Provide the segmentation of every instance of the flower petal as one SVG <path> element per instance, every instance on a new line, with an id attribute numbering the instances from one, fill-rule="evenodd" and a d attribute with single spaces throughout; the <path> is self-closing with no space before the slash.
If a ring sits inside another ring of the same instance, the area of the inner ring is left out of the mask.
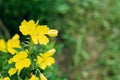
<path id="1" fill-rule="evenodd" d="M 43 57 L 49 57 L 53 55 L 56 51 L 55 49 L 52 49 L 48 51 L 41 56 Z"/>
<path id="2" fill-rule="evenodd" d="M 49 41 L 49 40 L 46 36 L 42 35 L 39 37 L 39 43 L 42 44 L 46 45 Z"/>
<path id="3" fill-rule="evenodd" d="M 10 76 L 14 75 L 17 71 L 17 69 L 15 68 L 10 68 L 8 72 Z"/>
<path id="4" fill-rule="evenodd" d="M 48 31 L 48 35 L 52 37 L 54 37 L 58 35 L 58 30 L 52 29 Z"/>
<path id="5" fill-rule="evenodd" d="M 40 77 L 40 79 L 43 80 L 47 80 L 47 79 L 41 72 Z"/>
<path id="6" fill-rule="evenodd" d="M 5 52 L 7 52 L 6 47 L 6 42 L 2 39 L 0 39 L 0 51 Z"/>
<path id="7" fill-rule="evenodd" d="M 28 22 L 25 20 L 23 20 L 23 21 L 19 27 L 20 29 L 20 33 L 21 31 L 23 35 L 27 35 L 32 33 L 36 25 L 34 21 L 32 20 L 28 21 Z"/>
<path id="8" fill-rule="evenodd" d="M 19 35 L 17 34 L 15 34 L 11 40 L 10 38 L 7 42 L 7 47 L 8 53 L 9 51 L 12 55 L 16 53 L 17 51 L 16 52 L 15 48 L 21 48 L 20 44 Z"/>

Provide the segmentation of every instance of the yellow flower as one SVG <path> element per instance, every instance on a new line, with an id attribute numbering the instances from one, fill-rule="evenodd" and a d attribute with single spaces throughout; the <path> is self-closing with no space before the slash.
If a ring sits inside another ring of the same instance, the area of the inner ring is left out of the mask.
<path id="1" fill-rule="evenodd" d="M 37 56 L 37 63 L 41 69 L 45 70 L 47 66 L 50 66 L 55 63 L 55 61 L 53 57 L 50 57 L 55 53 L 55 49 L 52 49 L 46 52 L 47 53 L 42 54 L 39 56 Z"/>
<path id="2" fill-rule="evenodd" d="M 48 37 L 45 35 L 48 35 L 52 37 L 54 37 L 58 35 L 58 30 L 51 29 L 51 30 L 46 26 L 48 25 L 38 25 L 38 23 L 36 23 L 32 20 L 28 21 L 28 22 L 24 20 L 23 21 L 19 27 L 21 32 L 22 32 L 23 35 L 30 35 L 34 44 L 38 44 L 38 43 L 46 45 L 49 41 Z"/>
<path id="3" fill-rule="evenodd" d="M 40 79 L 43 80 L 47 80 L 47 79 L 41 72 L 40 77 Z"/>
<path id="4" fill-rule="evenodd" d="M 6 77 L 2 80 L 10 80 L 10 78 L 8 77 Z"/>
<path id="5" fill-rule="evenodd" d="M 29 58 L 27 58 L 28 55 L 26 51 L 22 51 L 17 53 L 16 52 L 16 56 L 15 54 L 12 58 L 11 57 L 9 61 L 8 59 L 8 62 L 9 64 L 13 62 L 15 62 L 15 67 L 18 71 L 18 75 L 19 75 L 22 69 L 25 68 L 29 67 L 31 64 L 31 62 Z"/>
<path id="6" fill-rule="evenodd" d="M 58 30 L 52 29 L 48 31 L 48 35 L 52 37 L 54 37 L 58 35 Z"/>
<path id="7" fill-rule="evenodd" d="M 34 75 L 32 75 L 32 77 L 28 80 L 39 80 L 39 78 Z"/>
<path id="8" fill-rule="evenodd" d="M 20 35 L 16 34 L 11 38 L 13 39 L 9 39 L 7 42 L 7 44 L 2 38 L 0 41 L 0 51 L 4 52 L 8 52 L 7 51 L 11 53 L 12 55 L 16 53 L 17 51 L 16 52 L 15 48 L 21 48 L 20 45 L 19 36 Z"/>
<path id="9" fill-rule="evenodd" d="M 2 39 L 0 39 L 0 51 L 5 52 L 7 52 L 6 47 L 6 42 Z"/>
<path id="10" fill-rule="evenodd" d="M 23 20 L 23 21 L 19 27 L 19 28 L 23 35 L 27 35 L 32 33 L 34 29 L 37 24 L 34 24 L 36 23 L 32 20 L 28 21 L 28 22 L 25 20 Z"/>
<path id="11" fill-rule="evenodd" d="M 20 45 L 19 35 L 17 34 L 15 34 L 11 40 L 10 38 L 7 42 L 7 48 L 8 52 L 12 53 L 10 54 L 15 54 L 17 51 L 13 48 L 21 48 Z"/>
<path id="12" fill-rule="evenodd" d="M 8 72 L 10 76 L 14 75 L 17 71 L 17 69 L 15 68 L 10 68 Z"/>

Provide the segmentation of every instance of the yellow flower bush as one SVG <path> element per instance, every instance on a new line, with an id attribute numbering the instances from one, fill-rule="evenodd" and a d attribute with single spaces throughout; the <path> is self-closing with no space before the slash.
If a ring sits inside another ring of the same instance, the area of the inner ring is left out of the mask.
<path id="1" fill-rule="evenodd" d="M 54 37 L 58 35 L 58 30 L 52 29 L 48 29 L 50 28 L 46 25 L 39 25 L 38 22 L 36 22 L 33 20 L 28 21 L 24 20 L 21 23 L 21 25 L 19 27 L 20 32 L 28 39 L 30 39 L 24 42 L 21 42 L 20 40 L 20 36 L 17 34 L 16 34 L 10 39 L 6 42 L 4 39 L 0 39 L 0 59 L 3 60 L 2 64 L 0 64 L 0 67 L 1 65 L 2 69 L 0 69 L 0 80 L 46 80 L 48 79 L 44 76 L 44 72 L 46 74 L 44 71 L 50 67 L 55 63 L 55 59 L 53 57 L 56 51 L 55 48 L 49 48 L 46 46 L 50 45 L 48 43 L 50 42 L 49 37 Z"/>

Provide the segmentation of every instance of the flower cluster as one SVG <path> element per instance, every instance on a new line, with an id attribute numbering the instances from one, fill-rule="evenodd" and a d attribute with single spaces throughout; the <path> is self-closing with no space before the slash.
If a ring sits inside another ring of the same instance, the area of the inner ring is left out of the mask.
<path id="1" fill-rule="evenodd" d="M 2 69 L 0 69 L 0 80 L 12 80 L 16 79 L 29 80 L 47 80 L 47 79 L 44 75 L 44 70 L 50 66 L 52 66 L 55 62 L 55 58 L 54 60 L 53 56 L 56 51 L 54 48 L 50 49 L 45 49 L 45 45 L 46 47 L 49 42 L 49 38 L 47 37 L 54 37 L 58 35 L 58 30 L 52 29 L 48 29 L 50 28 L 46 26 L 48 25 L 39 25 L 37 21 L 36 24 L 34 20 L 27 21 L 25 20 L 24 19 L 21 23 L 21 25 L 19 27 L 20 32 L 26 37 L 29 39 L 26 44 L 24 41 L 22 46 L 22 42 L 20 42 L 20 36 L 17 34 L 16 34 L 10 39 L 6 42 L 4 39 L 0 39 L 0 59 L 4 61 L 2 62 L 4 63 L 0 64 L 0 67 L 2 67 Z"/>
<path id="2" fill-rule="evenodd" d="M 28 22 L 24 20 L 21 24 L 20 27 L 20 31 L 21 31 L 23 35 L 30 35 L 32 39 L 32 42 L 33 40 L 34 44 L 38 44 L 38 43 L 46 45 L 49 41 L 49 40 L 46 35 L 54 37 L 55 36 L 57 36 L 58 31 L 53 29 L 52 30 L 47 27 L 47 25 L 38 25 L 38 23 L 36 23 L 32 20 L 31 20 Z"/>

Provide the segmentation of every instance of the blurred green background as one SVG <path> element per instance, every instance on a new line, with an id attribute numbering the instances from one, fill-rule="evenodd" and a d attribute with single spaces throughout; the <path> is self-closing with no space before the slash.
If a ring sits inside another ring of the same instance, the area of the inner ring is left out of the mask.
<path id="1" fill-rule="evenodd" d="M 120 80 L 120 0 L 18 0 L 0 0 L 0 38 L 5 38 L 6 40 L 10 37 L 17 33 L 21 34 L 19 31 L 19 26 L 22 20 L 25 19 L 27 20 L 34 19 L 36 22 L 38 19 L 40 24 L 47 24 L 50 28 L 54 28 L 59 30 L 59 36 L 54 40 L 53 40 L 57 50 L 56 56 L 56 62 L 54 74 L 52 74 L 48 80 Z"/>

